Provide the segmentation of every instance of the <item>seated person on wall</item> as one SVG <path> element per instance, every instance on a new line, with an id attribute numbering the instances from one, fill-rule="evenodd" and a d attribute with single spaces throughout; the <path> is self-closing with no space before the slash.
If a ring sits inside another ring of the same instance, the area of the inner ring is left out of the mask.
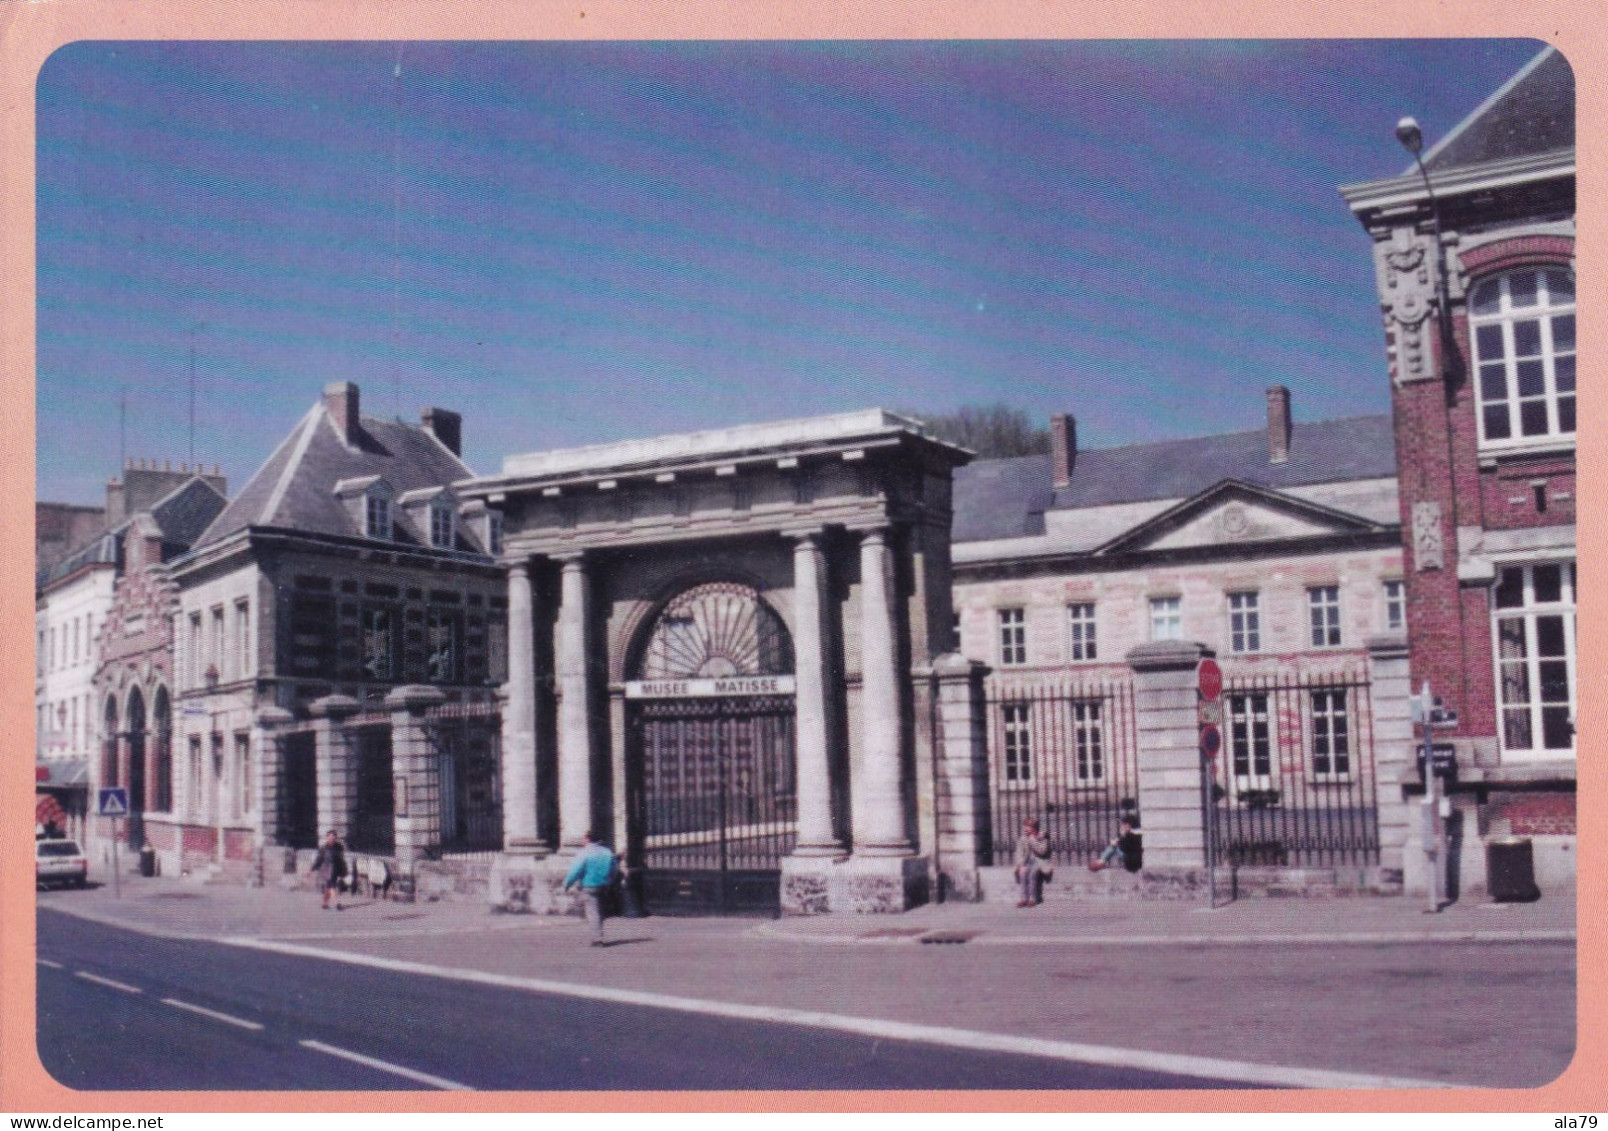
<path id="1" fill-rule="evenodd" d="M 1142 843 L 1141 834 L 1134 817 L 1125 815 L 1121 820 L 1119 834 L 1111 840 L 1098 858 L 1090 861 L 1088 870 L 1095 872 L 1105 869 L 1115 861 L 1131 873 L 1137 873 L 1142 867 Z"/>

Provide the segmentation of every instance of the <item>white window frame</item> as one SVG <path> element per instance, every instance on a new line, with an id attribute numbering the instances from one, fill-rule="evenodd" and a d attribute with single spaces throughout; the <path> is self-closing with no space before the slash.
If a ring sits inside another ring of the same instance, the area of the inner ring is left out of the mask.
<path id="1" fill-rule="evenodd" d="M 1109 770 L 1104 726 L 1105 716 L 1101 699 L 1075 700 L 1069 705 L 1073 746 L 1072 783 L 1074 787 L 1096 787 L 1106 784 Z"/>
<path id="2" fill-rule="evenodd" d="M 1566 747 L 1550 747 L 1534 744 L 1545 735 L 1544 712 L 1549 702 L 1541 698 L 1540 666 L 1544 659 L 1565 664 L 1568 720 L 1573 740 L 1578 708 L 1577 654 L 1577 628 L 1578 574 L 1574 559 L 1559 559 L 1498 563 L 1491 595 L 1492 647 L 1498 739 L 1504 759 L 1535 760 L 1576 757 L 1577 744 L 1574 740 Z M 1539 620 L 1559 616 L 1563 618 L 1563 657 L 1541 657 L 1538 653 Z M 1535 570 L 1554 566 L 1560 570 L 1560 601 L 1542 603 L 1535 598 Z M 1519 621 L 1523 627 L 1524 656 L 1505 660 L 1502 655 L 1502 621 Z M 1528 696 L 1523 703 L 1510 706 L 1506 691 L 1508 667 L 1523 665 Z M 1522 578 L 1522 605 L 1498 608 L 1499 592 L 1509 572 L 1515 572 Z M 1509 742 L 1508 716 L 1522 709 L 1526 714 L 1532 743 L 1526 748 Z M 1550 705 L 1556 710 L 1559 701 L 1553 700 Z"/>
<path id="3" fill-rule="evenodd" d="M 1228 593 L 1230 652 L 1238 654 L 1256 653 L 1261 651 L 1259 591 L 1243 590 Z"/>
<path id="4" fill-rule="evenodd" d="M 225 615 L 224 607 L 220 604 L 212 607 L 210 611 L 210 631 L 209 652 L 211 665 L 215 668 L 220 682 L 229 682 L 229 674 L 225 669 L 227 657 Z"/>
<path id="5" fill-rule="evenodd" d="M 1406 584 L 1404 579 L 1386 579 L 1380 584 L 1383 604 L 1383 625 L 1386 632 L 1406 631 Z"/>
<path id="6" fill-rule="evenodd" d="M 232 792 L 233 800 L 233 815 L 236 820 L 243 819 L 252 812 L 250 778 L 251 757 L 249 733 L 241 731 L 234 734 L 232 771 L 234 779 Z"/>
<path id="7" fill-rule="evenodd" d="M 1310 688 L 1307 702 L 1311 728 L 1310 764 L 1313 781 L 1344 783 L 1353 780 L 1356 741 L 1351 709 L 1353 704 L 1347 687 Z M 1319 758 L 1327 759 L 1327 768 L 1320 769 Z"/>
<path id="8" fill-rule="evenodd" d="M 429 509 L 431 546 L 435 548 L 450 549 L 454 547 L 456 531 L 455 511 L 450 505 L 441 502 L 431 503 Z"/>
<path id="9" fill-rule="evenodd" d="M 1260 691 L 1224 693 L 1227 767 L 1236 795 L 1250 790 L 1267 790 L 1273 787 L 1273 761 L 1277 754 L 1277 739 L 1271 693 Z M 1258 743 L 1257 724 L 1264 726 L 1265 743 Z M 1239 767 L 1242 761 L 1246 769 L 1242 774 Z"/>
<path id="10" fill-rule="evenodd" d="M 1309 643 L 1314 648 L 1333 648 L 1343 646 L 1344 639 L 1340 585 L 1334 584 L 1308 587 L 1307 592 L 1309 620 Z"/>
<path id="11" fill-rule="evenodd" d="M 487 553 L 494 556 L 501 554 L 503 550 L 504 528 L 504 516 L 500 511 L 492 510 L 488 512 L 488 542 Z"/>
<path id="12" fill-rule="evenodd" d="M 1150 640 L 1183 640 L 1182 619 L 1182 600 L 1180 595 L 1149 597 Z"/>
<path id="13" fill-rule="evenodd" d="M 252 628 L 250 618 L 250 606 L 248 598 L 239 598 L 234 603 L 236 630 L 236 650 L 239 678 L 248 678 L 255 673 L 254 657 L 252 653 Z"/>
<path id="14" fill-rule="evenodd" d="M 1067 661 L 1074 663 L 1095 662 L 1098 658 L 1097 610 L 1095 602 L 1074 602 L 1067 605 Z"/>
<path id="15" fill-rule="evenodd" d="M 1573 442 L 1577 431 L 1572 425 L 1577 397 L 1577 378 L 1568 378 L 1576 387 L 1562 391 L 1558 388 L 1560 361 L 1575 366 L 1576 346 L 1558 347 L 1555 334 L 1566 317 L 1573 324 L 1576 307 L 1573 292 L 1573 271 L 1555 264 L 1520 268 L 1480 280 L 1469 291 L 1470 340 L 1472 345 L 1479 444 L 1482 449 L 1496 450 Z M 1523 405 L 1542 405 L 1546 417 L 1544 431 L 1524 433 Z M 1539 367 L 1540 392 L 1522 393 L 1519 387 L 1519 366 L 1529 363 Z M 1513 300 L 1514 281 L 1527 278 L 1535 282 L 1534 303 L 1517 306 Z M 1536 323 L 1535 351 L 1519 356 L 1518 325 Z M 1571 293 L 1566 301 L 1553 302 L 1551 279 L 1559 277 L 1569 278 Z M 1498 298 L 1494 309 L 1476 314 L 1476 303 L 1494 287 Z M 1498 416 L 1505 421 L 1508 436 L 1489 437 L 1489 423 Z M 1500 386 L 1501 396 L 1490 395 Z"/>
<path id="16" fill-rule="evenodd" d="M 1027 665 L 1026 622 L 1024 607 L 1011 607 L 997 609 L 999 660 L 1001 667 L 1021 667 Z"/>
<path id="17" fill-rule="evenodd" d="M 383 541 L 393 541 L 394 529 L 391 499 L 383 493 L 372 491 L 365 495 L 364 511 L 365 519 L 365 533 L 368 538 Z"/>
<path id="18" fill-rule="evenodd" d="M 1032 717 L 1031 704 L 1026 702 L 1001 703 L 1001 748 L 1000 781 L 1001 788 L 1009 790 L 1030 789 L 1035 785 L 1032 733 Z"/>
<path id="19" fill-rule="evenodd" d="M 192 688 L 202 687 L 204 670 L 203 655 L 203 615 L 199 610 L 188 613 L 189 637 L 186 652 L 187 684 Z"/>

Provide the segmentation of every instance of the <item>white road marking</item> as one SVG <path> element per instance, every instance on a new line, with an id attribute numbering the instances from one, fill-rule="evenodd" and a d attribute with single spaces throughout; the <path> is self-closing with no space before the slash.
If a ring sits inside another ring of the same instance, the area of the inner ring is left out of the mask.
<path id="1" fill-rule="evenodd" d="M 171 998 L 163 998 L 162 1003 L 185 1010 L 245 1029 L 259 1031 L 265 1027 L 261 1024 Z"/>
<path id="2" fill-rule="evenodd" d="M 768 1022 L 851 1033 L 876 1038 L 927 1043 L 978 1051 L 1000 1052 L 1110 1067 L 1129 1068 L 1254 1085 L 1301 1088 L 1384 1088 L 1441 1089 L 1462 1087 L 1451 1082 L 1309 1068 L 1261 1064 L 1179 1054 L 1126 1049 L 796 1009 L 698 999 L 641 991 L 566 983 L 313 948 L 268 940 L 236 937 L 216 940 L 228 945 L 496 987 L 750 1021 Z"/>
<path id="3" fill-rule="evenodd" d="M 59 970 L 64 968 L 62 964 L 49 960 L 41 958 L 36 958 L 36 963 L 45 967 Z"/>
<path id="4" fill-rule="evenodd" d="M 476 1090 L 470 1086 L 370 1057 L 313 1040 L 303 1040 L 297 1043 L 304 1047 L 397 1075 L 444 1090 L 459 1091 L 471 1091 Z"/>
<path id="5" fill-rule="evenodd" d="M 139 994 L 144 993 L 140 988 L 82 971 L 76 971 L 74 976 L 98 984 L 117 989 L 130 994 Z"/>

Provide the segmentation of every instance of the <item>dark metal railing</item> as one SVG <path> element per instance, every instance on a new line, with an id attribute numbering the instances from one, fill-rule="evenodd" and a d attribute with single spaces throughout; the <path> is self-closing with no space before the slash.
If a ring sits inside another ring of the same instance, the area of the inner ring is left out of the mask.
<path id="1" fill-rule="evenodd" d="M 1230 679 L 1222 694 L 1222 749 L 1213 766 L 1217 859 L 1225 864 L 1303 867 L 1377 864 L 1379 855 L 1376 767 L 1369 680 L 1360 669 Z"/>
<path id="2" fill-rule="evenodd" d="M 990 774 L 993 864 L 1009 864 L 1025 818 L 1036 817 L 1049 838 L 1055 860 L 1079 863 L 1097 855 L 1116 833 L 1122 816 L 1137 813 L 1139 790 L 1137 735 L 1132 684 L 1124 678 L 1091 679 L 1014 685 L 995 680 L 988 685 L 985 709 Z"/>

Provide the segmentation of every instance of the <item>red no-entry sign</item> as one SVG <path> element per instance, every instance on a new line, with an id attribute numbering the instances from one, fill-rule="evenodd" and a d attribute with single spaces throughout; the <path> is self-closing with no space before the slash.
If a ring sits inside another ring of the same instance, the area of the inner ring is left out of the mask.
<path id="1" fill-rule="evenodd" d="M 1200 747 L 1203 754 L 1208 760 L 1214 759 L 1221 748 L 1222 742 L 1220 729 L 1214 725 L 1206 725 L 1200 729 Z"/>
<path id="2" fill-rule="evenodd" d="M 1222 692 L 1223 678 L 1220 666 L 1214 659 L 1207 658 L 1201 661 L 1198 668 L 1198 685 L 1199 693 L 1203 699 L 1210 701 L 1218 699 Z"/>

